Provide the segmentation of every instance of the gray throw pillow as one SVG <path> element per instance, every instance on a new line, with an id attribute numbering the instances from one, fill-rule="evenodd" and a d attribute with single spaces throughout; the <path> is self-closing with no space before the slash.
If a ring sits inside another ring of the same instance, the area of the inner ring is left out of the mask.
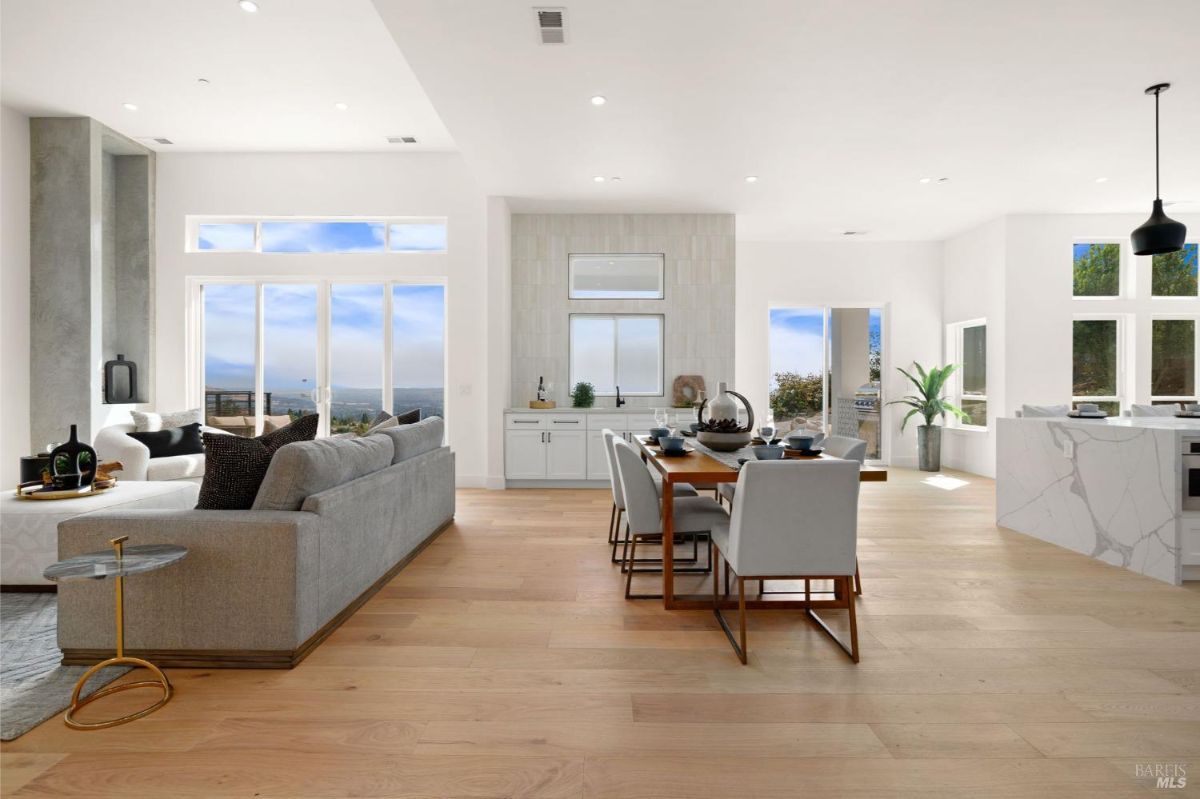
<path id="1" fill-rule="evenodd" d="M 385 412 L 380 412 L 372 423 L 371 427 L 367 430 L 365 434 L 370 434 L 390 428 L 402 425 L 413 424 L 421 420 L 421 412 L 419 408 L 410 410 L 394 416 L 390 416 Z"/>
<path id="2" fill-rule="evenodd" d="M 200 408 L 160 414 L 153 412 L 130 411 L 135 428 L 134 432 L 156 432 L 164 429 L 179 428 L 194 423 L 204 423 L 204 418 Z"/>

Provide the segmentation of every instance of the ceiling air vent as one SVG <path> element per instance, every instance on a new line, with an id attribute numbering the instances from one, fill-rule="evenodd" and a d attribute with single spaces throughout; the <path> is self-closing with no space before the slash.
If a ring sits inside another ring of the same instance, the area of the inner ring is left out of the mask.
<path id="1" fill-rule="evenodd" d="M 539 41 L 543 44 L 566 44 L 565 16 L 565 8 L 559 7 L 534 7 L 538 26 Z"/>
<path id="2" fill-rule="evenodd" d="M 417 143 L 417 139 L 412 136 L 388 136 L 387 139 L 388 143 L 395 144 L 413 144 Z"/>

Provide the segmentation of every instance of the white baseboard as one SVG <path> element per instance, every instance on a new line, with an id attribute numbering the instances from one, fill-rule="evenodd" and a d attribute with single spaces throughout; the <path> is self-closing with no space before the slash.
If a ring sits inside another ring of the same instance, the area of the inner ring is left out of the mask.
<path id="1" fill-rule="evenodd" d="M 481 475 L 466 475 L 460 474 L 456 476 L 456 487 L 463 488 L 483 488 L 488 487 L 486 478 Z"/>
<path id="2" fill-rule="evenodd" d="M 504 490 L 506 487 L 506 479 L 502 476 L 489 476 L 486 480 L 486 488 L 490 490 Z"/>

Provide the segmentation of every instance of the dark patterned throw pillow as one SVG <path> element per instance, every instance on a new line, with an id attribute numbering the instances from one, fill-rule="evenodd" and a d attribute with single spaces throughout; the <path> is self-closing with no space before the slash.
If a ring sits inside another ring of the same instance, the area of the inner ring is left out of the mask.
<path id="1" fill-rule="evenodd" d="M 204 450 L 201 433 L 201 424 L 197 422 L 178 427 L 170 428 L 152 432 L 130 432 L 126 435 L 139 441 L 148 448 L 150 458 L 169 457 L 183 455 L 202 454 Z"/>
<path id="2" fill-rule="evenodd" d="M 208 510 L 235 510 L 251 508 L 275 452 L 288 443 L 313 440 L 316 434 L 319 418 L 318 414 L 310 414 L 276 430 L 255 438 L 216 433 L 203 433 L 206 459 L 205 472 L 196 508 Z"/>

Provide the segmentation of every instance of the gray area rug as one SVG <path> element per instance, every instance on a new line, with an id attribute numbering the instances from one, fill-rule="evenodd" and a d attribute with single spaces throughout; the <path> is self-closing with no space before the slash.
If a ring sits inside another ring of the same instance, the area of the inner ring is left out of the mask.
<path id="1" fill-rule="evenodd" d="M 84 666 L 60 666 L 61 654 L 56 643 L 57 596 L 52 593 L 29 593 L 7 592 L 0 595 L 0 740 L 13 740 L 67 707 L 75 683 L 86 670 Z M 125 674 L 131 668 L 121 666 L 107 668 L 92 678 L 85 690 L 84 696 Z"/>

